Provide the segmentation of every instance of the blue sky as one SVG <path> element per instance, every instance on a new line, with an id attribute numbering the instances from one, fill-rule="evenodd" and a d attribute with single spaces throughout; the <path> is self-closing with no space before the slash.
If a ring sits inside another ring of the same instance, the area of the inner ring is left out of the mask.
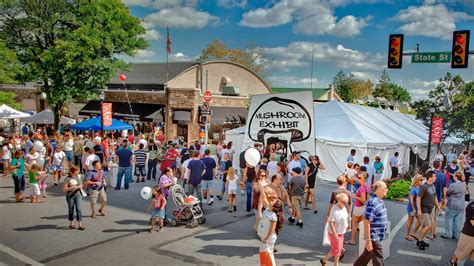
<path id="1" fill-rule="evenodd" d="M 146 36 L 150 45 L 147 50 L 138 51 L 135 57 L 125 59 L 134 62 L 162 62 L 166 60 L 166 26 L 170 28 L 173 52 L 169 61 L 181 61 L 196 60 L 208 43 L 216 39 L 223 41 L 228 47 L 245 49 L 254 43 L 264 54 L 271 74 L 267 78 L 274 87 L 310 87 L 310 82 L 312 49 L 314 44 L 314 58 L 313 87 L 327 87 L 338 70 L 342 69 L 347 73 L 352 73 L 362 79 L 371 79 L 375 84 L 385 66 L 388 43 L 388 35 L 392 33 L 405 33 L 404 51 L 413 50 L 419 42 L 421 52 L 450 51 L 452 31 L 468 29 L 474 32 L 474 0 L 427 0 L 423 1 L 391 0 L 254 0 L 121 0 L 129 7 L 132 14 L 142 20 L 142 24 L 147 30 Z M 450 69 L 450 64 L 411 64 L 411 57 L 404 57 L 402 70 L 388 70 L 392 80 L 407 88 L 414 98 L 423 98 L 429 90 L 435 87 L 438 79 L 448 72 L 461 75 L 466 81 L 474 80 L 474 56 L 470 55 L 470 68 L 459 70 Z M 474 37 L 471 37 L 471 50 L 474 50 Z"/>

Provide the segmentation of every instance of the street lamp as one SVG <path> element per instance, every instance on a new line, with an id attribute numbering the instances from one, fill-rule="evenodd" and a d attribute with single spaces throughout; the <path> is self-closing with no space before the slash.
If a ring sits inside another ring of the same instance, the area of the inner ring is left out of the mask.
<path id="1" fill-rule="evenodd" d="M 431 146 L 432 138 L 432 128 L 433 118 L 436 110 L 434 104 L 434 103 L 430 106 L 429 110 L 430 114 L 430 125 L 429 129 L 428 144 L 427 159 L 428 165 L 430 161 Z"/>
<path id="2" fill-rule="evenodd" d="M 103 102 L 105 98 L 105 95 L 104 90 L 101 90 L 100 94 L 99 95 L 101 110 L 101 137 L 104 138 L 104 126 L 103 115 L 104 117 L 103 108 Z"/>

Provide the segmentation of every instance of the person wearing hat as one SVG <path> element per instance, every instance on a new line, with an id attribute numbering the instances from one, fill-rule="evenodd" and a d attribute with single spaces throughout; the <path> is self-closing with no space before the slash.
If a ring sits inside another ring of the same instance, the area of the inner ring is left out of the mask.
<path id="1" fill-rule="evenodd" d="M 301 210 L 301 206 L 303 195 L 304 197 L 305 180 L 302 174 L 302 169 L 299 167 L 294 167 L 290 173 L 292 177 L 289 183 L 289 188 L 293 212 L 292 217 L 287 218 L 292 225 L 297 221 L 296 224 L 302 228 L 303 224 Z"/>

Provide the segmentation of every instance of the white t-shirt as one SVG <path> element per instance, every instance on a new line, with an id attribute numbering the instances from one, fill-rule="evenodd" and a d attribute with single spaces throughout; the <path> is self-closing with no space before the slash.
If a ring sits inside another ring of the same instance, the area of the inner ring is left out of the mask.
<path id="1" fill-rule="evenodd" d="M 89 155 L 88 155 L 86 160 L 85 163 L 88 168 L 88 170 L 92 170 L 93 169 L 92 162 L 96 161 L 100 161 L 100 158 L 95 154 L 91 154 Z"/>
<path id="2" fill-rule="evenodd" d="M 278 173 L 279 169 L 277 161 L 270 161 L 267 165 L 267 170 L 270 180 L 272 177 L 272 176 Z"/>
<path id="3" fill-rule="evenodd" d="M 393 167 L 398 167 L 398 158 L 394 156 L 395 157 L 390 158 L 390 166 Z"/>
<path id="4" fill-rule="evenodd" d="M 301 170 L 303 174 L 305 170 L 306 169 L 301 169 L 301 164 L 299 160 L 291 160 L 288 165 L 288 182 L 290 182 L 292 177 L 291 174 L 292 170 L 297 167 L 299 167 Z"/>
<path id="5" fill-rule="evenodd" d="M 440 160 L 438 161 L 442 162 L 444 161 L 444 157 L 443 154 L 438 154 L 435 156 L 436 160 Z"/>
<path id="6" fill-rule="evenodd" d="M 182 163 L 181 167 L 185 168 L 184 169 L 184 179 L 186 179 L 186 181 L 189 177 L 189 172 L 188 165 L 189 163 L 192 159 L 191 158 L 186 160 Z"/>
<path id="7" fill-rule="evenodd" d="M 64 143 L 64 151 L 73 151 L 74 142 L 73 139 L 70 139 Z"/>
<path id="8" fill-rule="evenodd" d="M 3 146 L 2 149 L 3 150 L 2 157 L 3 160 L 7 160 L 11 159 L 11 153 L 8 147 L 9 146 Z"/>
<path id="9" fill-rule="evenodd" d="M 238 190 L 238 182 L 239 178 L 236 174 L 235 177 L 233 180 L 228 179 L 229 183 L 228 186 L 228 190 L 231 191 L 231 190 L 236 191 Z"/>
<path id="10" fill-rule="evenodd" d="M 63 160 L 66 156 L 66 154 L 62 151 L 58 152 L 55 152 L 53 156 L 53 165 L 57 166 L 61 165 L 61 164 Z"/>
<path id="11" fill-rule="evenodd" d="M 372 164 L 368 163 L 363 165 L 366 169 L 367 175 L 368 173 L 368 179 L 367 177 L 366 183 L 372 184 L 371 183 L 371 179 L 373 175 L 374 177 L 375 170 Z"/>
<path id="12" fill-rule="evenodd" d="M 37 153 L 36 151 L 33 155 L 29 154 L 28 154 L 25 156 L 26 160 L 29 165 L 37 164 L 37 160 L 39 157 L 38 151 Z"/>
<path id="13" fill-rule="evenodd" d="M 271 222 L 276 223 L 278 219 L 276 213 L 267 209 L 265 209 L 259 222 L 258 229 L 258 236 L 263 240 L 267 235 L 271 227 Z M 277 238 L 276 232 L 274 231 L 270 237 L 269 240 L 270 243 L 275 243 Z"/>
<path id="14" fill-rule="evenodd" d="M 220 152 L 220 157 L 222 161 L 224 157 L 224 154 L 228 153 L 230 156 L 230 151 L 227 149 L 222 149 Z"/>
<path id="15" fill-rule="evenodd" d="M 328 218 L 328 222 L 334 222 L 335 227 L 337 235 L 338 234 L 344 234 L 346 231 L 348 227 L 348 220 L 349 216 L 347 211 L 345 207 L 341 208 L 338 207 L 340 206 L 334 205 Z"/>

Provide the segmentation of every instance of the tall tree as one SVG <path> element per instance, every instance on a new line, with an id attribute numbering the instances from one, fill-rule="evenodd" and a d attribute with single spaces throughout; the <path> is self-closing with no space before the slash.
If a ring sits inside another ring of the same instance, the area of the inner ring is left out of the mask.
<path id="1" fill-rule="evenodd" d="M 5 42 L 0 41 L 0 84 L 13 84 L 17 83 L 16 76 L 19 74 L 20 68 L 15 52 L 7 48 Z"/>
<path id="2" fill-rule="evenodd" d="M 11 92 L 4 92 L 0 91 L 0 105 L 3 104 L 9 105 L 8 106 L 21 111 L 22 105 L 16 101 L 15 97 L 16 97 L 15 93 Z"/>
<path id="3" fill-rule="evenodd" d="M 372 95 L 373 91 L 373 84 L 369 79 L 365 81 L 357 79 L 353 79 L 352 82 L 352 88 L 354 95 L 355 98 L 361 98 L 365 96 Z"/>
<path id="4" fill-rule="evenodd" d="M 115 56 L 123 54 L 132 55 L 139 49 L 144 49 L 147 45 L 145 39 L 139 36 L 145 33 L 145 29 L 140 25 L 140 20 L 131 15 L 127 7 L 119 1 L 113 0 L 90 1 L 82 0 L 51 0 L 31 1 L 1 0 L 0 5 L 0 39 L 4 40 L 8 47 L 16 52 L 19 61 L 24 67 L 23 80 L 43 80 L 42 91 L 46 93 L 48 104 L 53 110 L 55 119 L 54 128 L 58 129 L 60 116 L 68 103 L 75 99 L 96 97 L 100 90 L 105 88 L 105 84 L 121 68 L 125 66 L 124 62 Z"/>
<path id="5" fill-rule="evenodd" d="M 411 96 L 407 90 L 401 86 L 394 83 L 392 83 L 390 84 L 391 90 L 392 100 L 402 102 L 411 102 L 412 99 Z"/>
<path id="6" fill-rule="evenodd" d="M 423 121 L 425 125 L 429 126 L 431 114 L 429 110 L 432 105 L 435 110 L 435 116 L 439 116 L 443 118 L 443 140 L 449 136 L 455 136 L 466 139 L 469 139 L 474 132 L 474 81 L 466 84 L 459 75 L 454 76 L 448 72 L 445 77 L 439 79 L 439 83 L 437 87 L 432 90 L 428 93 L 428 99 L 417 101 L 413 105 L 416 110 L 417 117 Z"/>
<path id="7" fill-rule="evenodd" d="M 384 69 L 375 87 L 375 92 L 374 90 L 373 96 L 378 97 L 384 97 L 389 100 L 393 99 L 392 98 L 392 93 L 390 83 L 391 81 L 388 72 Z"/>
<path id="8" fill-rule="evenodd" d="M 229 49 L 221 40 L 215 40 L 209 43 L 202 53 L 202 60 L 226 60 L 241 64 L 241 65 L 245 66 L 261 76 L 265 77 L 268 75 L 267 70 L 268 70 L 266 61 L 264 56 L 261 50 L 256 45 L 251 43 L 247 49 Z"/>

